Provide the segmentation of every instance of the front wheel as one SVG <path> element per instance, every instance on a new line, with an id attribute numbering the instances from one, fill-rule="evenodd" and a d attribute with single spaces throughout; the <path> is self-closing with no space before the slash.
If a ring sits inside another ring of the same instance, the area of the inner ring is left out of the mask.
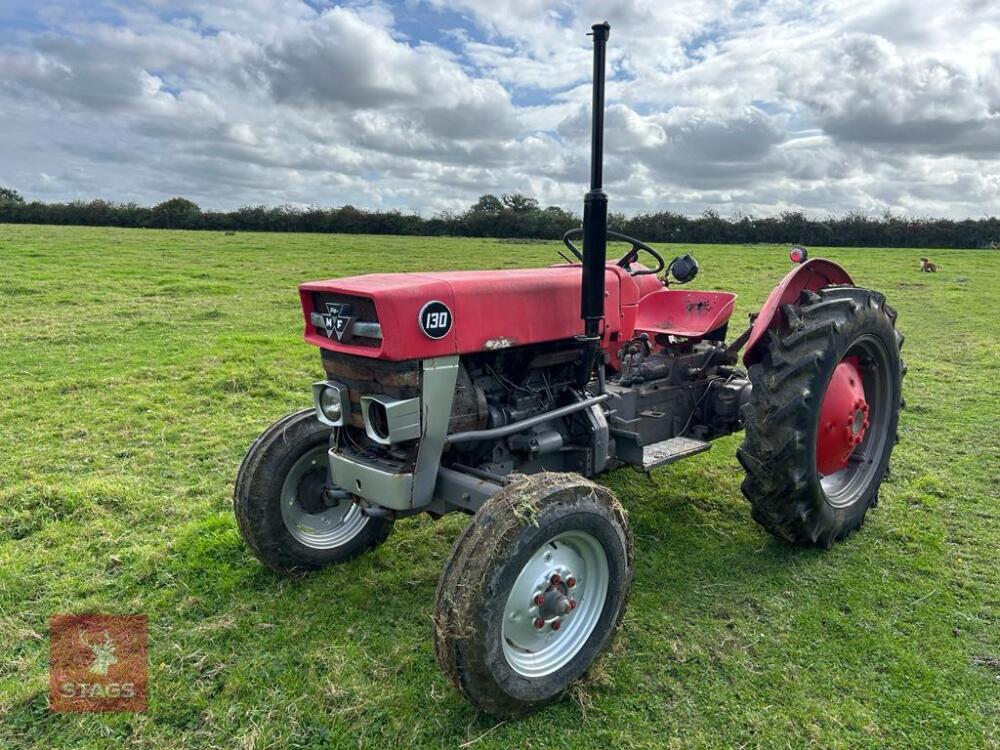
<path id="1" fill-rule="evenodd" d="M 382 543 L 391 531 L 392 520 L 365 516 L 348 492 L 332 487 L 327 456 L 331 429 L 319 422 L 311 408 L 288 415 L 268 428 L 249 449 L 239 469 L 234 494 L 234 510 L 240 531 L 249 548 L 262 563 L 281 574 L 294 575 L 348 560 Z"/>
<path id="2" fill-rule="evenodd" d="M 783 305 L 780 328 L 768 333 L 761 358 L 749 368 L 753 396 L 744 413 L 745 437 L 737 455 L 746 473 L 741 489 L 752 506 L 752 517 L 773 535 L 794 543 L 827 547 L 862 525 L 869 507 L 876 503 L 896 439 L 904 368 L 899 352 L 904 337 L 895 328 L 896 314 L 879 292 L 848 286 L 830 286 L 815 292 L 803 291 L 798 304 Z"/>
<path id="3" fill-rule="evenodd" d="M 435 654 L 443 672 L 474 706 L 501 718 L 523 715 L 553 700 L 582 675 L 612 640 L 623 615 L 633 575 L 633 542 L 623 510 L 610 491 L 575 474 L 540 474 L 516 481 L 486 502 L 455 544 L 437 590 L 435 608 Z"/>

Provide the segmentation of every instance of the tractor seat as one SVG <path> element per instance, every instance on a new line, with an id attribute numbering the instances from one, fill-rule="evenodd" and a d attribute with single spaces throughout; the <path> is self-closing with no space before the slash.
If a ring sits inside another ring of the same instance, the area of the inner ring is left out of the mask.
<path id="1" fill-rule="evenodd" d="M 653 336 L 660 334 L 689 338 L 701 338 L 727 323 L 732 313 L 737 295 L 727 292 L 664 289 L 644 296 L 639 300 L 635 329 L 636 333 L 645 332 Z"/>

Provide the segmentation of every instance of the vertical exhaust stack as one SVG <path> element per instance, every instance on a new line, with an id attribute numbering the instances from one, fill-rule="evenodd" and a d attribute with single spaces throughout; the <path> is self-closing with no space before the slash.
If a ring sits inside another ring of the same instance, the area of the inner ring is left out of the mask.
<path id="1" fill-rule="evenodd" d="M 608 198 L 602 187 L 603 175 L 603 153 L 605 82 L 605 52 L 611 26 L 606 22 L 592 25 L 591 35 L 594 43 L 591 160 L 591 178 L 590 189 L 584 200 L 583 229 L 583 253 L 581 299 L 581 316 L 584 322 L 584 341 L 587 345 L 583 370 L 580 379 L 582 388 L 590 377 L 599 344 L 601 323 L 604 317 Z"/>

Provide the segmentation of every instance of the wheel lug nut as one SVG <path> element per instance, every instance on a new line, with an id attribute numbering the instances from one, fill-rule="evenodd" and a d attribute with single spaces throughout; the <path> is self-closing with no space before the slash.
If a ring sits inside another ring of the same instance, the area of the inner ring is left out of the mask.
<path id="1" fill-rule="evenodd" d="M 541 606 L 544 602 L 544 596 L 541 594 L 536 594 L 533 599 L 534 605 Z"/>
<path id="2" fill-rule="evenodd" d="M 550 579 L 551 584 L 553 585 L 557 585 L 561 582 L 561 578 L 559 574 L 553 574 Z"/>
<path id="3" fill-rule="evenodd" d="M 561 621 L 557 619 L 552 622 L 551 626 L 552 630 L 559 630 L 561 626 Z"/>
<path id="4" fill-rule="evenodd" d="M 574 599 L 570 599 L 569 602 L 569 609 L 574 611 L 575 607 L 576 609 L 577 603 Z"/>
<path id="5" fill-rule="evenodd" d="M 567 578 L 566 583 L 569 588 L 572 588 L 576 586 L 577 582 L 575 578 L 575 577 L 570 576 L 572 577 Z"/>
<path id="6" fill-rule="evenodd" d="M 536 618 L 533 623 L 533 624 L 536 629 L 540 629 L 544 627 L 545 623 L 544 619 L 540 618 Z"/>

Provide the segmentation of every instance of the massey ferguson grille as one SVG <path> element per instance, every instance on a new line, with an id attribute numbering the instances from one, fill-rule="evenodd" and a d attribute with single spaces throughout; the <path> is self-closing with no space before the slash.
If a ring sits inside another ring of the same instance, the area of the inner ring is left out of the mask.
<path id="1" fill-rule="evenodd" d="M 316 333 L 337 342 L 356 346 L 379 347 L 382 336 L 381 327 L 378 320 L 374 303 L 370 298 L 331 293 L 313 292 L 313 310 L 310 321 Z"/>

